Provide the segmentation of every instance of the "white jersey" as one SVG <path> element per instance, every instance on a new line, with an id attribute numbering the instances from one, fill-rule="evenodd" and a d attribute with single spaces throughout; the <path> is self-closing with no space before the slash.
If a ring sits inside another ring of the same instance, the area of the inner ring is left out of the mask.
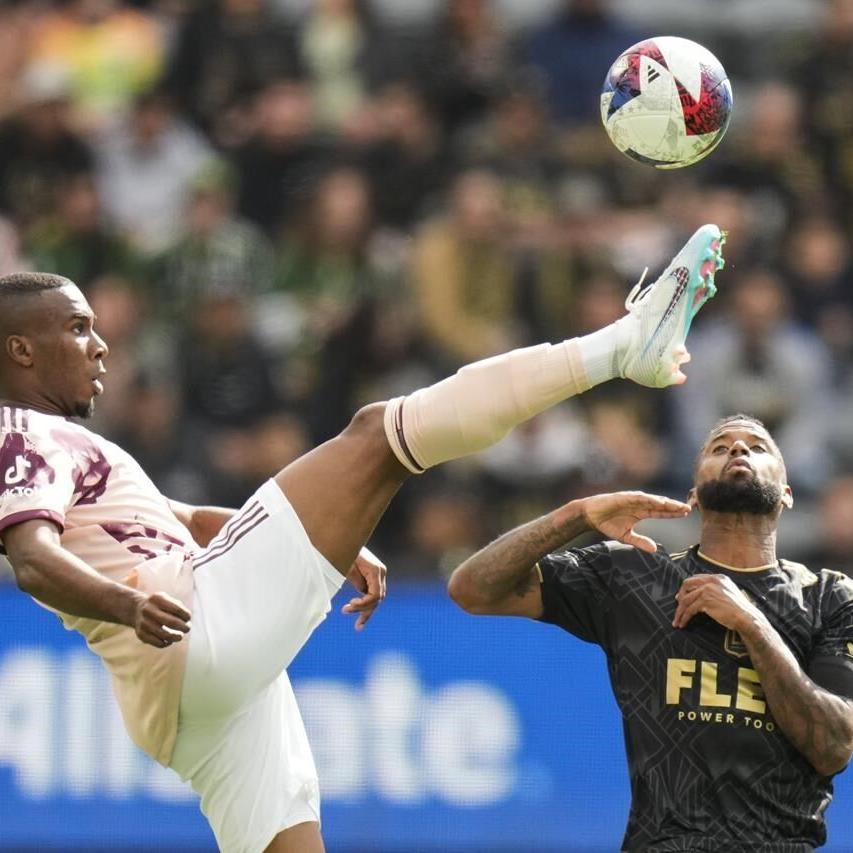
<path id="1" fill-rule="evenodd" d="M 62 546 L 107 578 L 148 592 L 163 591 L 175 597 L 191 608 L 193 583 L 191 555 L 196 546 L 188 529 L 177 520 L 164 497 L 131 456 L 113 443 L 62 417 L 8 405 L 0 407 L 0 534 L 9 527 L 33 519 L 48 519 L 60 529 Z M 113 678 L 114 689 L 130 735 L 139 746 L 158 761 L 168 764 L 176 735 L 187 642 L 177 642 L 163 651 L 142 643 L 129 627 L 58 613 L 66 627 L 83 633 L 91 649 L 103 659 Z"/>

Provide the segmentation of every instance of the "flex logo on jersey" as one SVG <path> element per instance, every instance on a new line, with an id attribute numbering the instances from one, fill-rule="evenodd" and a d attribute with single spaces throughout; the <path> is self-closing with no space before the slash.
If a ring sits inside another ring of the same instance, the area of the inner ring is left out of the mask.
<path id="1" fill-rule="evenodd" d="M 10 466 L 5 473 L 5 483 L 10 486 L 13 486 L 23 482 L 28 478 L 28 470 L 32 467 L 31 462 L 22 455 L 16 456 L 14 467 Z"/>
<path id="2" fill-rule="evenodd" d="M 672 658 L 667 660 L 666 687 L 666 704 L 681 704 L 682 692 L 689 691 L 692 695 L 698 687 L 698 705 L 703 707 L 722 708 L 734 708 L 764 715 L 766 708 L 758 673 L 751 668 L 737 667 L 735 692 L 724 692 L 719 685 L 718 663 L 690 659 Z"/>
<path id="3" fill-rule="evenodd" d="M 749 667 L 738 667 L 733 681 L 730 669 L 721 680 L 718 664 L 714 662 L 682 658 L 669 658 L 667 662 L 665 693 L 666 705 L 681 706 L 676 719 L 692 722 L 742 725 L 771 732 L 775 730 L 775 722 L 763 719 L 768 711 L 758 673 Z M 724 687 L 720 680 L 731 682 Z"/>

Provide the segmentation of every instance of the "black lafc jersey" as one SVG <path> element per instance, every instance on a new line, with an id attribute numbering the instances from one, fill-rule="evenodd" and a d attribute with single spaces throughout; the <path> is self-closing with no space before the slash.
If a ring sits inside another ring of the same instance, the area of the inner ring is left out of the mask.
<path id="1" fill-rule="evenodd" d="M 774 568 L 750 571 L 728 570 L 699 556 L 698 548 L 672 556 L 660 548 L 652 555 L 614 541 L 552 555 L 540 561 L 545 622 L 553 623 L 584 640 L 601 645 L 606 652 L 611 683 L 622 714 L 632 790 L 632 804 L 623 849 L 630 851 L 705 851 L 789 853 L 809 851 L 826 840 L 823 814 L 832 797 L 831 779 L 819 775 L 782 733 L 765 701 L 759 680 L 740 637 L 703 614 L 697 615 L 685 629 L 672 628 L 678 590 L 686 577 L 706 573 L 726 573 L 767 616 L 808 674 L 824 688 L 853 699 L 853 583 L 843 575 L 826 571 L 815 574 L 798 564 L 782 560 Z"/>

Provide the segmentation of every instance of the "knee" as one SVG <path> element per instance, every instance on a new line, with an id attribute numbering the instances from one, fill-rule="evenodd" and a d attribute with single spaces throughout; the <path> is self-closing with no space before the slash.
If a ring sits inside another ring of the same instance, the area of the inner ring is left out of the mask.
<path id="1" fill-rule="evenodd" d="M 384 401 L 369 404 L 359 409 L 343 432 L 342 437 L 350 441 L 358 442 L 365 453 L 378 462 L 387 462 L 393 469 L 393 474 L 408 473 L 397 460 L 392 451 L 386 436 L 384 419 L 387 405 Z"/>
<path id="2" fill-rule="evenodd" d="M 342 434 L 350 439 L 387 446 L 384 427 L 384 416 L 386 403 L 382 402 L 367 404 L 357 411 Z"/>

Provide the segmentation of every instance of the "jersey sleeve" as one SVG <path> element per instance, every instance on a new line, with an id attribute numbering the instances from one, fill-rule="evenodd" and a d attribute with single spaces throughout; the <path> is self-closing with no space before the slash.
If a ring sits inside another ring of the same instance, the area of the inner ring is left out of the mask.
<path id="1" fill-rule="evenodd" d="M 550 555 L 540 560 L 538 565 L 542 580 L 543 613 L 539 621 L 555 624 L 583 640 L 606 647 L 608 634 L 608 613 L 611 601 L 611 591 L 615 569 L 613 554 L 605 543 L 581 549 L 571 549 Z"/>
<path id="2" fill-rule="evenodd" d="M 832 580 L 825 595 L 822 610 L 822 625 L 806 667 L 806 672 L 818 685 L 831 692 L 849 699 L 853 699 L 853 581 L 842 575 L 832 572 Z"/>
<path id="3" fill-rule="evenodd" d="M 0 538 L 5 530 L 17 524 L 34 519 L 45 519 L 54 522 L 60 530 L 64 529 L 66 511 L 73 501 L 74 491 L 73 461 L 68 451 L 48 437 L 40 438 L 29 432 L 7 432 L 0 435 Z"/>

